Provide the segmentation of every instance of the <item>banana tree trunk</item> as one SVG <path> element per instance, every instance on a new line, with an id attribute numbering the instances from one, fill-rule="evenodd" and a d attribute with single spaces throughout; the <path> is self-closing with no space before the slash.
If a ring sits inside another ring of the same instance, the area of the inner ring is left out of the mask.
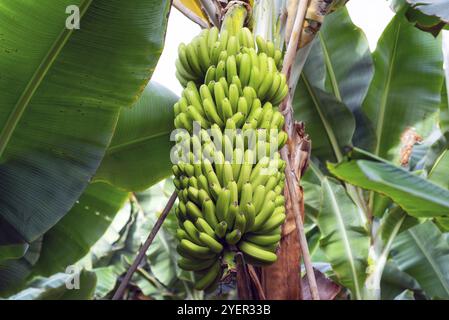
<path id="1" fill-rule="evenodd" d="M 300 265 L 301 259 L 301 252 L 298 235 L 296 230 L 294 213 L 291 204 L 286 206 L 287 218 L 283 226 L 281 242 L 277 262 L 270 266 L 261 269 L 261 281 L 267 299 L 272 300 L 298 300 L 302 299 L 301 290 Z M 287 192 L 284 193 L 287 200 L 289 197 Z M 302 192 L 302 190 L 297 191 Z"/>

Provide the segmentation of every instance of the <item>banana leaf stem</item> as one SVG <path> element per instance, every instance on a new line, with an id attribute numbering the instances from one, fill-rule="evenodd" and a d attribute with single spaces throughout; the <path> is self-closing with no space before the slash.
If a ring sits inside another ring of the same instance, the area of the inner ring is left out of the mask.
<path id="1" fill-rule="evenodd" d="M 177 193 L 173 192 L 160 216 L 158 218 L 146 241 L 140 249 L 138 254 L 135 260 L 131 266 L 128 270 L 124 278 L 121 282 L 119 287 L 113 296 L 112 300 L 117 300 L 121 299 L 133 275 L 138 268 L 141 262 L 145 256 L 146 252 L 152 243 L 154 239 L 157 234 L 175 202 L 177 197 Z"/>

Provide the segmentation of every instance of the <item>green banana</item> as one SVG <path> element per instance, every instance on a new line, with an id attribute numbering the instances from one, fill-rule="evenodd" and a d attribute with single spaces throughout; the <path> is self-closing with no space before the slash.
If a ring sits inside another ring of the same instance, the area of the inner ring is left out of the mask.
<path id="1" fill-rule="evenodd" d="M 284 223 L 286 216 L 285 214 L 281 214 L 277 215 L 272 215 L 264 225 L 258 230 L 254 230 L 254 228 L 253 227 L 253 232 L 258 232 L 256 233 L 264 234 L 271 231 L 275 229 Z"/>
<path id="2" fill-rule="evenodd" d="M 187 258 L 181 257 L 178 261 L 178 266 L 183 269 L 189 271 L 200 271 L 208 268 L 217 261 L 213 259 L 205 260 L 192 260 Z"/>
<path id="3" fill-rule="evenodd" d="M 251 73 L 251 59 L 249 55 L 250 54 L 244 53 L 241 57 L 239 72 L 239 77 L 242 84 L 245 88 L 249 83 L 249 81 Z"/>
<path id="4" fill-rule="evenodd" d="M 263 209 L 261 210 L 259 214 L 256 215 L 254 225 L 253 225 L 251 230 L 256 230 L 258 229 L 269 219 L 273 212 L 275 208 L 274 201 L 269 201 L 268 203 L 264 205 Z"/>
<path id="5" fill-rule="evenodd" d="M 219 194 L 218 196 L 216 208 L 216 214 L 219 221 L 224 221 L 226 216 L 229 209 L 230 202 L 230 198 L 231 194 L 230 195 L 230 190 L 226 189 L 222 189 Z"/>
<path id="6" fill-rule="evenodd" d="M 177 250 L 181 254 L 178 264 L 182 269 L 195 272 L 196 286 L 199 290 L 212 290 L 222 277 L 224 256 L 231 255 L 237 250 L 243 253 L 247 262 L 259 265 L 269 264 L 276 260 L 276 250 L 281 236 L 280 227 L 285 220 L 285 199 L 283 193 L 285 162 L 280 160 L 279 149 L 287 143 L 288 137 L 282 129 L 284 125 L 284 117 L 278 110 L 279 105 L 288 93 L 288 87 L 285 75 L 279 72 L 282 62 L 282 52 L 270 41 L 265 41 L 261 36 L 255 37 L 247 27 L 231 33 L 214 28 L 204 30 L 187 45 L 181 44 L 178 48 L 178 57 L 175 63 L 177 77 L 184 88 L 181 98 L 174 105 L 174 124 L 177 129 L 185 129 L 187 133 L 176 135 L 176 141 L 181 148 L 175 152 L 183 159 L 172 167 L 174 182 L 179 199 L 175 212 L 179 225 L 175 235 L 180 240 Z M 199 122 L 201 129 L 198 136 L 193 134 L 194 122 Z M 235 133 L 229 135 L 227 130 L 241 130 Z"/>
<path id="7" fill-rule="evenodd" d="M 204 218 L 210 226 L 214 229 L 216 229 L 219 222 L 215 214 L 216 210 L 214 202 L 209 199 L 203 202 L 203 212 Z"/>
<path id="8" fill-rule="evenodd" d="M 202 217 L 202 215 L 201 211 L 192 201 L 188 201 L 186 205 L 187 215 L 193 219 L 198 219 L 196 218 Z"/>
<path id="9" fill-rule="evenodd" d="M 243 206 L 243 213 L 245 217 L 246 223 L 246 227 L 245 225 L 246 230 L 251 230 L 255 223 L 256 216 L 256 212 L 255 207 L 251 202 L 249 202 L 244 205 Z"/>
<path id="10" fill-rule="evenodd" d="M 215 231 L 216 235 L 220 238 L 223 238 L 226 234 L 227 229 L 227 225 L 226 221 L 222 221 L 216 225 Z"/>
<path id="11" fill-rule="evenodd" d="M 183 228 L 193 243 L 198 244 L 196 245 L 201 245 L 202 243 L 199 238 L 198 235 L 198 230 L 192 222 L 193 221 L 187 220 L 185 220 L 183 224 Z"/>
<path id="12" fill-rule="evenodd" d="M 273 253 L 261 248 L 258 246 L 249 242 L 245 241 L 240 241 L 238 245 L 238 247 L 242 252 L 255 259 L 263 263 L 271 263 L 276 262 L 277 258 L 276 254 Z"/>
<path id="13" fill-rule="evenodd" d="M 279 242 L 281 238 L 281 234 L 269 235 L 252 235 L 252 234 L 245 237 L 245 240 L 260 246 L 267 246 L 275 244 Z"/>
<path id="14" fill-rule="evenodd" d="M 199 240 L 213 252 L 218 253 L 219 253 L 223 250 L 223 246 L 216 240 L 211 236 L 208 234 L 204 232 L 199 232 L 198 235 Z"/>
<path id="15" fill-rule="evenodd" d="M 236 214 L 234 228 L 240 230 L 242 234 L 245 232 L 246 228 L 246 218 L 244 213 L 240 211 Z"/>
<path id="16" fill-rule="evenodd" d="M 241 191 L 240 204 L 243 207 L 247 204 L 252 202 L 253 193 L 253 189 L 251 184 L 247 182 L 247 183 L 244 184 Z"/>
<path id="17" fill-rule="evenodd" d="M 210 249 L 207 247 L 198 245 L 186 239 L 182 239 L 179 244 L 179 248 L 183 251 L 192 256 L 198 258 L 210 257 L 210 255 L 207 255 L 211 253 Z"/>
<path id="18" fill-rule="evenodd" d="M 237 214 L 238 216 L 239 211 L 239 207 L 237 203 L 238 202 L 232 202 L 230 205 L 229 209 L 225 218 L 225 222 L 226 220 L 228 230 L 233 229 L 233 228 Z"/>
<path id="19" fill-rule="evenodd" d="M 211 226 L 207 221 L 202 218 L 198 218 L 195 224 L 198 230 L 207 234 L 212 237 L 216 236 L 215 235 L 214 229 Z"/>
<path id="20" fill-rule="evenodd" d="M 226 238 L 226 242 L 231 245 L 235 245 L 236 244 L 240 241 L 242 234 L 240 230 L 236 229 L 228 233 L 227 232 Z"/>
<path id="21" fill-rule="evenodd" d="M 260 212 L 265 199 L 265 195 L 266 191 L 265 186 L 261 185 L 258 185 L 255 190 L 253 197 L 253 203 L 255 207 L 256 211 L 256 212 Z"/>
<path id="22" fill-rule="evenodd" d="M 195 285 L 195 289 L 200 290 L 204 290 L 206 289 L 213 284 L 217 277 L 221 277 L 222 268 L 220 259 L 219 261 L 218 259 L 209 269 L 204 275 L 204 276 L 197 281 L 196 281 Z"/>

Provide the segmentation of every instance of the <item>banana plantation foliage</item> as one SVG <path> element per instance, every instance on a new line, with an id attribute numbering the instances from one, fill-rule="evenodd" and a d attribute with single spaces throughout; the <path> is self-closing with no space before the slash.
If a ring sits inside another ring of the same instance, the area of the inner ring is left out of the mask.
<path id="1" fill-rule="evenodd" d="M 364 31 L 353 23 L 344 0 L 253 0 L 249 1 L 163 0 L 0 0 L 0 300 L 85 299 L 173 300 L 229 299 L 416 300 L 449 299 L 449 116 L 448 91 L 449 41 L 443 40 L 449 23 L 449 0 L 386 0 L 394 15 L 371 52 Z M 150 79 L 165 46 L 167 25 L 173 10 L 178 10 L 203 29 L 188 42 L 180 44 L 172 63 L 182 90 L 180 95 Z"/>

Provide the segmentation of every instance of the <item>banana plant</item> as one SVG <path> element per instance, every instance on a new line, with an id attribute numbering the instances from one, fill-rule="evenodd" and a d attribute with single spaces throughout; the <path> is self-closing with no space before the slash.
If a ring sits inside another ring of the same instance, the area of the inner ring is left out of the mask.
<path id="1" fill-rule="evenodd" d="M 296 118 L 304 122 L 313 142 L 313 161 L 306 176 L 306 211 L 314 232 L 309 235 L 309 241 L 316 241 L 316 230 L 319 230 L 319 246 L 313 254 L 313 261 L 330 263 L 329 277 L 348 289 L 351 299 L 378 299 L 386 295 L 381 292 L 388 281 L 386 270 L 391 273 L 390 265 L 394 265 L 397 271 L 407 274 L 414 282 L 396 293 L 399 299 L 408 297 L 447 298 L 449 264 L 447 260 L 449 245 L 445 237 L 445 224 L 449 211 L 447 174 L 442 174 L 447 165 L 444 114 L 447 104 L 447 94 L 442 66 L 441 36 L 436 38 L 416 28 L 408 19 L 407 10 L 400 9 L 382 34 L 374 52 L 370 54 L 364 32 L 352 24 L 346 9 L 342 8 L 333 13 L 326 19 L 302 73 L 295 95 Z M 389 281 L 389 289 L 400 284 Z M 430 249 L 430 243 L 437 246 Z"/>
<path id="2" fill-rule="evenodd" d="M 108 299 L 150 230 L 173 188 L 171 179 L 154 185 L 170 175 L 170 133 L 173 128 L 173 105 L 178 98 L 169 90 L 153 82 L 147 85 L 163 47 L 170 2 L 150 0 L 45 1 L 24 0 L 20 5 L 13 1 L 0 0 L 0 20 L 10 22 L 0 26 L 0 73 L 0 85 L 4 98 L 0 103 L 0 189 L 4 190 L 0 196 L 0 297 L 15 299 Z M 372 54 L 363 31 L 354 25 L 344 5 L 348 1 L 336 1 L 313 43 L 303 70 L 298 76 L 293 104 L 296 120 L 304 122 L 312 141 L 312 160 L 301 182 L 305 195 L 307 237 L 315 266 L 343 288 L 351 299 L 449 299 L 449 124 L 448 93 L 444 73 L 440 31 L 448 21 L 447 0 L 432 1 L 392 0 L 396 15 L 384 32 Z M 164 223 L 138 272 L 132 278 L 128 298 L 151 297 L 157 299 L 235 297 L 233 282 L 221 284 L 220 291 L 209 295 L 193 290 L 195 280 L 190 272 L 182 271 L 177 264 L 175 219 L 172 213 Z M 204 28 L 214 25 L 217 12 L 211 1 L 176 0 L 172 3 Z M 281 29 L 289 27 L 279 19 L 262 20 L 263 10 L 255 10 L 254 31 L 282 47 Z M 74 294 L 65 290 L 67 266 L 81 267 L 78 275 L 85 289 Z M 68 5 L 77 5 L 80 10 L 80 29 L 67 29 L 65 25 Z M 256 1 L 279 13 L 281 7 L 295 1 Z M 35 18 L 44 15 L 48 21 L 40 22 Z M 17 22 L 22 28 L 9 28 Z"/>

